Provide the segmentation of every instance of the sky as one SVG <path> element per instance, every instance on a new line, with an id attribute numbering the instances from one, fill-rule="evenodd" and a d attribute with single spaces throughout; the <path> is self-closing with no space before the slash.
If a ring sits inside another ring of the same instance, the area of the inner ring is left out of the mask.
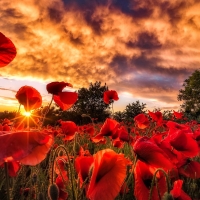
<path id="1" fill-rule="evenodd" d="M 200 67 L 200 0 L 194 0 L 72 0 L 11 0 L 0 0 L 0 31 L 13 41 L 17 49 L 17 56 L 9 65 L 0 69 L 0 110 L 17 109 L 19 105 L 15 97 L 17 91 L 21 86 L 28 85 L 36 88 L 42 95 L 44 104 L 48 103 L 50 96 L 46 91 L 46 84 L 55 81 L 63 81 L 71 83 L 75 91 L 83 87 L 88 88 L 91 82 L 101 81 L 102 85 L 107 84 L 110 90 L 117 90 L 120 99 L 114 103 L 114 111 L 124 110 L 126 106 L 138 100 L 142 103 L 146 103 L 148 109 L 152 110 L 158 108 L 165 110 L 179 110 L 181 102 L 177 101 L 177 96 L 185 79 Z"/>

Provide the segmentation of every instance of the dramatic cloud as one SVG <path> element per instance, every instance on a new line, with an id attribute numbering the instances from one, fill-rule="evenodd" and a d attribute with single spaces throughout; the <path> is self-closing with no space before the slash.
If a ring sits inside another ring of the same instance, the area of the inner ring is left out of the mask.
<path id="1" fill-rule="evenodd" d="M 0 74 L 6 77 L 27 78 L 48 81 L 66 81 L 72 83 L 75 88 L 87 87 L 90 82 L 101 81 L 102 83 L 106 82 L 109 87 L 119 92 L 125 91 L 131 93 L 135 98 L 154 99 L 159 102 L 167 103 L 173 105 L 177 104 L 177 94 L 183 82 L 195 69 L 199 69 L 200 63 L 200 23 L 200 2 L 197 0 L 171 0 L 167 1 L 161 0 L 152 1 L 148 0 L 129 0 L 125 1 L 119 0 L 42 0 L 38 1 L 34 0 L 11 0 L 0 1 L 0 31 L 12 40 L 17 48 L 17 55 L 14 61 L 8 66 L 1 69 Z"/>

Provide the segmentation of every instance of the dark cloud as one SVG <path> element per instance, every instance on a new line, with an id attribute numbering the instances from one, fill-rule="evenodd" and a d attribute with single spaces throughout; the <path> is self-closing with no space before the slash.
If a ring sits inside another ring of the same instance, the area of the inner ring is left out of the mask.
<path id="1" fill-rule="evenodd" d="M 172 3 L 169 1 L 165 1 L 159 5 L 161 6 L 160 7 L 162 11 L 162 14 L 167 14 L 167 15 L 170 19 L 169 21 L 174 25 L 178 24 L 176 23 L 178 22 L 183 18 L 184 10 L 190 3 L 188 0 L 188 2 L 183 0 L 182 1 L 178 1 L 174 3 Z"/>
<path id="2" fill-rule="evenodd" d="M 17 55 L 12 63 L 1 71 L 1 76 L 6 77 L 25 77 L 43 80 L 44 81 L 64 81 L 71 82 L 75 88 L 86 87 L 91 82 L 99 81 L 105 82 L 114 89 L 128 92 L 139 98 L 154 99 L 160 102 L 167 102 L 175 103 L 176 99 L 177 93 L 183 82 L 195 69 L 199 69 L 200 63 L 200 44 L 197 42 L 200 41 L 200 4 L 196 1 L 174 1 L 128 0 L 124 1 L 120 0 L 43 0 L 40 1 L 32 0 L 26 2 L 18 0 L 13 0 L 11 5 L 10 0 L 4 0 L 0 2 L 0 30 L 14 42 L 17 48 Z"/>
<path id="3" fill-rule="evenodd" d="M 123 12 L 125 14 L 127 14 L 135 18 L 147 18 L 151 16 L 153 12 L 153 10 L 150 5 L 151 4 L 150 1 L 146 1 L 146 3 L 136 0 L 129 0 L 125 1 L 117 0 L 113 0 L 111 5 L 111 9 L 112 7 L 117 8 Z"/>
<path id="4" fill-rule="evenodd" d="M 138 37 L 138 38 L 134 45 L 136 45 L 134 46 L 142 49 L 156 49 L 161 47 L 162 45 L 159 41 L 157 36 L 153 33 L 145 32 L 143 32 L 139 34 Z"/>
<path id="5" fill-rule="evenodd" d="M 63 13 L 59 10 L 55 8 L 56 5 L 55 4 L 51 7 L 47 8 L 48 14 L 50 18 L 50 20 L 51 20 L 57 23 L 60 23 L 63 17 Z"/>

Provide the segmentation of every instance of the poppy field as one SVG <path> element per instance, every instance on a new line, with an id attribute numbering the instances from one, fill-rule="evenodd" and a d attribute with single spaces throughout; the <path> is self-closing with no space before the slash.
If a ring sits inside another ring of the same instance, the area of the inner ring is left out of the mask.
<path id="1" fill-rule="evenodd" d="M 29 125 L 29 117 L 19 118 L 17 117 L 11 120 L 5 119 L 0 123 L 0 200 L 41 200 L 45 199 L 56 200 L 127 200 L 131 199 L 144 200 L 167 200 L 172 199 L 183 200 L 200 199 L 200 165 L 199 161 L 200 143 L 200 125 L 195 121 L 190 121 L 180 112 L 174 112 L 170 119 L 166 121 L 160 111 L 142 113 L 133 118 L 131 122 L 119 122 L 111 117 L 107 118 L 103 123 L 95 123 L 94 119 L 87 115 L 81 115 L 89 118 L 91 122 L 85 125 L 78 125 L 71 121 L 59 120 L 56 126 L 44 126 L 43 122 L 53 102 L 57 104 L 63 111 L 70 109 L 78 99 L 78 93 L 63 91 L 65 87 L 73 87 L 71 83 L 61 82 L 48 83 L 46 89 L 53 99 L 45 109 L 42 116 L 31 116 L 35 123 L 34 127 Z M 19 103 L 19 109 L 22 105 L 27 112 L 40 108 L 42 104 L 42 96 L 34 87 L 25 85 L 18 90 L 15 96 Z M 16 48 L 10 39 L 0 32 L 0 67 L 6 67 L 16 56 Z M 102 97 L 106 105 L 119 99 L 117 91 L 107 90 Z"/>

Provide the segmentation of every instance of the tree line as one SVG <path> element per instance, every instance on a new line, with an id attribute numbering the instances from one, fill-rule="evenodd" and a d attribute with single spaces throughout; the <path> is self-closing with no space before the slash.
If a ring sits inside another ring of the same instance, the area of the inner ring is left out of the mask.
<path id="1" fill-rule="evenodd" d="M 78 91 L 78 99 L 74 106 L 66 111 L 62 111 L 55 103 L 49 110 L 45 117 L 44 125 L 50 124 L 51 125 L 55 125 L 59 119 L 73 121 L 79 125 L 94 122 L 104 122 L 106 118 L 111 116 L 115 119 L 120 122 L 122 121 L 131 122 L 136 115 L 147 112 L 146 104 L 139 101 L 134 102 L 129 104 L 125 107 L 124 111 L 118 111 L 113 113 L 111 108 L 112 108 L 113 101 L 111 100 L 109 104 L 105 104 L 103 100 L 103 93 L 109 89 L 105 82 L 104 86 L 98 80 L 94 83 L 90 83 L 89 88 L 80 88 Z M 180 106 L 180 111 L 189 119 L 194 119 L 200 121 L 200 70 L 195 70 L 183 83 L 182 87 L 179 91 L 178 95 L 177 100 L 183 102 Z M 15 118 L 17 114 L 16 112 L 11 112 L 5 111 L 0 113 L 0 119 L 2 120 L 6 118 L 11 119 Z M 42 116 L 44 111 L 43 107 L 33 111 L 33 116 Z M 167 110 L 162 112 L 165 119 L 172 117 L 171 116 L 173 111 Z M 158 111 L 159 107 L 158 109 L 153 111 Z"/>

